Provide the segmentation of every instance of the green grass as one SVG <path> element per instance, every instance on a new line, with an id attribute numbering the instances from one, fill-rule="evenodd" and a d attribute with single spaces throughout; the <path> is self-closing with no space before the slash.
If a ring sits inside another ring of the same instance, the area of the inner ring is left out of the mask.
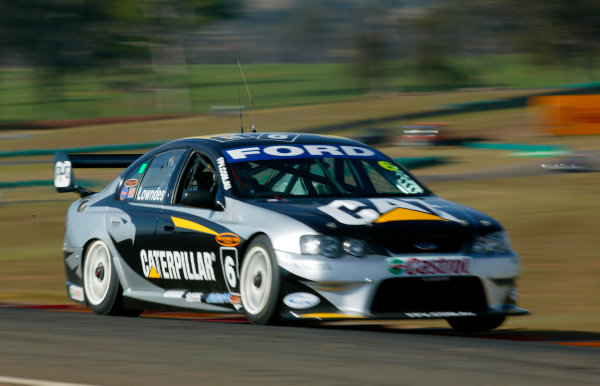
<path id="1" fill-rule="evenodd" d="M 243 105 L 249 110 L 249 103 L 237 64 L 223 65 L 200 65 L 161 67 L 130 67 L 117 69 L 112 73 L 71 74 L 64 77 L 60 88 L 53 87 L 52 80 L 41 86 L 32 69 L 0 69 L 0 122 L 71 119 L 123 116 L 199 113 L 208 112 L 211 106 L 238 105 L 238 92 Z M 371 91 L 363 89 L 352 64 L 330 63 L 313 64 L 246 64 L 244 70 L 257 109 L 286 106 L 353 100 L 363 97 Z M 587 72 L 577 69 L 564 69 L 534 66 L 521 57 L 506 55 L 458 58 L 452 62 L 471 76 L 470 81 L 461 87 L 505 87 L 534 88 L 593 81 Z M 381 81 L 377 92 L 392 93 L 437 89 L 428 79 L 420 76 L 416 69 L 405 62 L 387 62 L 387 77 Z"/>

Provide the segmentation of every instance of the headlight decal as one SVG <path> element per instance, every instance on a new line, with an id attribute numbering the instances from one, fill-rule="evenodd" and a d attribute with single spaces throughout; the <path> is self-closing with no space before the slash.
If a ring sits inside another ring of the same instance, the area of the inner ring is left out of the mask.
<path id="1" fill-rule="evenodd" d="M 367 247 L 363 241 L 356 239 L 339 239 L 335 237 L 322 235 L 305 235 L 300 237 L 300 245 L 302 254 L 316 255 L 320 254 L 327 257 L 334 258 L 340 257 L 344 253 L 359 257 L 365 256 Z"/>
<path id="2" fill-rule="evenodd" d="M 505 232 L 494 232 L 481 236 L 475 237 L 470 249 L 471 254 L 487 256 L 504 255 L 510 254 L 512 250 L 509 238 Z"/>

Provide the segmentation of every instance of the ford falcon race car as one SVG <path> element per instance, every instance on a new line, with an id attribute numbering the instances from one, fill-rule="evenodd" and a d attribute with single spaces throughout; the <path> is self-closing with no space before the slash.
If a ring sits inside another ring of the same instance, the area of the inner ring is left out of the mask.
<path id="1" fill-rule="evenodd" d="M 97 314 L 138 315 L 145 309 L 186 309 L 207 312 L 244 312 L 251 323 L 264 324 L 289 321 L 341 319 L 446 319 L 453 328 L 465 332 L 489 330 L 499 326 L 507 316 L 529 313 L 516 305 L 518 295 L 515 280 L 520 272 L 520 260 L 501 225 L 487 215 L 436 196 L 398 163 L 377 150 L 354 140 L 309 134 L 255 133 L 179 139 L 140 155 L 55 155 L 55 186 L 59 192 L 77 191 L 81 196 L 68 210 L 63 250 L 69 298 L 87 305 Z M 126 169 L 103 190 L 96 194 L 78 185 L 72 169 L 79 167 L 122 167 Z"/>

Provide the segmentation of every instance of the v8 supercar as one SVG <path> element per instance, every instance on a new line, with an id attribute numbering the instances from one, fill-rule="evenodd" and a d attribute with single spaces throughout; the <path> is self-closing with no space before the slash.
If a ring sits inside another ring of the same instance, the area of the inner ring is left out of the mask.
<path id="1" fill-rule="evenodd" d="M 143 155 L 55 155 L 55 186 L 59 192 L 77 191 L 81 196 L 68 210 L 63 248 L 69 298 L 87 305 L 98 314 L 138 315 L 145 309 L 158 308 L 244 313 L 253 324 L 266 324 L 285 321 L 353 318 L 388 319 L 416 319 L 445 318 L 454 329 L 465 332 L 484 331 L 498 327 L 508 315 L 527 314 L 518 306 L 515 280 L 520 272 L 520 261 L 500 224 L 484 214 L 437 197 L 404 168 L 375 149 L 353 140 L 309 134 L 251 133 L 181 139 L 165 144 Z M 98 194 L 78 186 L 73 173 L 75 167 L 127 167 L 123 172 Z"/>

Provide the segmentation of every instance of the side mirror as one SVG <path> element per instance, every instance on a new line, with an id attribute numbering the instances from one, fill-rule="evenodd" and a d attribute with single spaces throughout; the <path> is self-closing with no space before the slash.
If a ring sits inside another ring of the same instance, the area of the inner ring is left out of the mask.
<path id="1" fill-rule="evenodd" d="M 181 203 L 185 205 L 199 208 L 215 210 L 215 200 L 213 196 L 210 192 L 206 191 L 202 191 L 185 191 L 182 198 Z"/>

